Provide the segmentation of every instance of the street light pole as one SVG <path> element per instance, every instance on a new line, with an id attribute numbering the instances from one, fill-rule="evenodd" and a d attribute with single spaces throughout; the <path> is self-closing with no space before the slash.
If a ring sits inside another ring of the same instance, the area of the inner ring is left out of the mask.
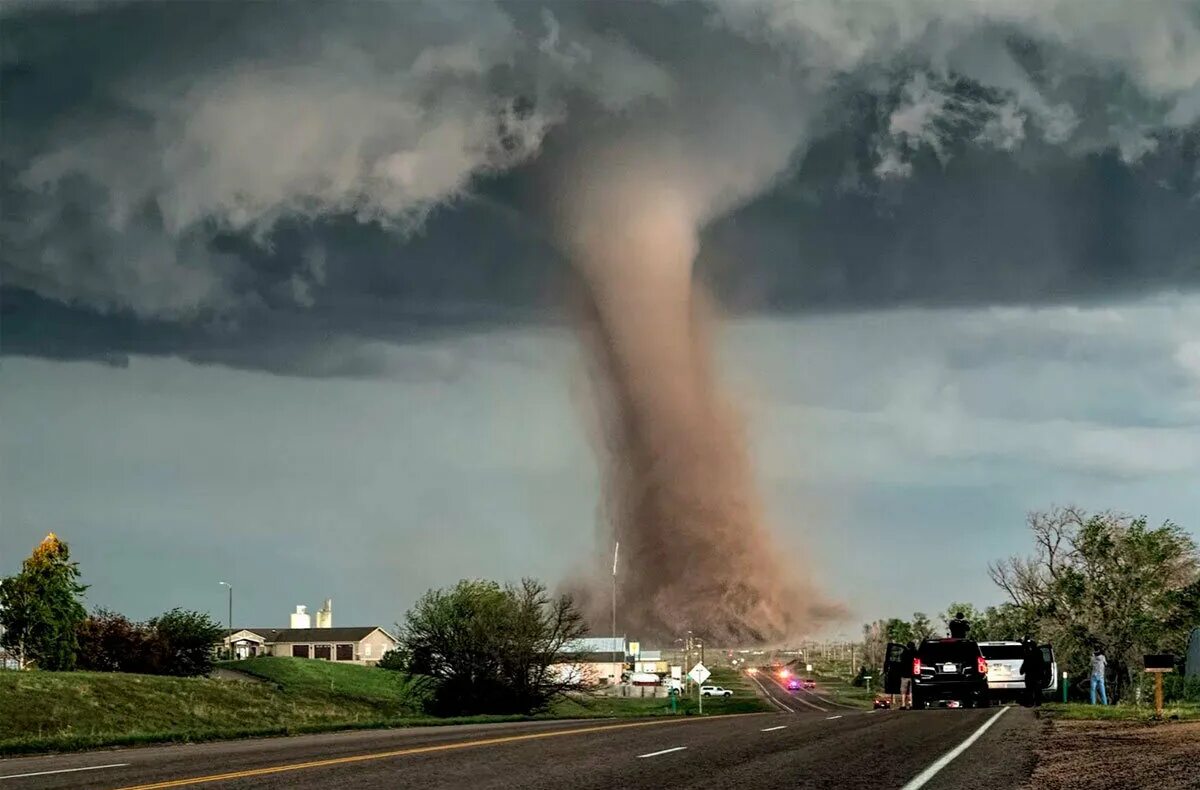
<path id="1" fill-rule="evenodd" d="M 232 585 L 225 581 L 220 581 L 219 584 L 228 588 L 228 619 L 227 623 L 229 631 L 229 653 L 231 661 L 234 655 L 232 639 L 233 630 L 232 625 L 233 597 L 233 589 Z"/>

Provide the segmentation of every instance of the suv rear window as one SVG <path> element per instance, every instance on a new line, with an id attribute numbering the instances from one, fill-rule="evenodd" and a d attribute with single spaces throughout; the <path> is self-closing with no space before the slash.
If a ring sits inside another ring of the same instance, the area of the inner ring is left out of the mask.
<path id="1" fill-rule="evenodd" d="M 969 641 L 957 641 L 955 642 L 938 642 L 922 644 L 918 650 L 918 656 L 923 663 L 955 662 L 960 663 L 966 663 L 971 661 L 979 655 L 977 643 Z"/>
<path id="2" fill-rule="evenodd" d="M 980 650 L 985 658 L 989 660 L 1018 660 L 1024 658 L 1024 651 L 1021 645 L 980 645 Z"/>

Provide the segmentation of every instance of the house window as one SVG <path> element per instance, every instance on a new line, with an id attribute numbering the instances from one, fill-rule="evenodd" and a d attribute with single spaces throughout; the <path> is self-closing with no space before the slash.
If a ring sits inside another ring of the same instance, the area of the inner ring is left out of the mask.
<path id="1" fill-rule="evenodd" d="M 327 645 L 314 645 L 314 659 L 325 660 L 331 660 L 331 653 L 332 651 L 331 646 L 326 644 Z"/>
<path id="2" fill-rule="evenodd" d="M 305 644 L 305 645 L 296 644 L 292 646 L 292 657 L 307 658 L 309 657 L 309 645 Z"/>
<path id="3" fill-rule="evenodd" d="M 336 647 L 336 660 L 341 661 L 349 661 L 353 660 L 353 644 L 338 644 Z"/>
<path id="4" fill-rule="evenodd" d="M 372 654 L 372 647 L 370 643 L 364 643 L 363 648 L 363 654 L 365 658 L 371 658 Z"/>

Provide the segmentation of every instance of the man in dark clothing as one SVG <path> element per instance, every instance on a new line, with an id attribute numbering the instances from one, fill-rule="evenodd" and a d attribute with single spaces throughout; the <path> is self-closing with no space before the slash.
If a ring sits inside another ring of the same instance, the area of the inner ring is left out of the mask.
<path id="1" fill-rule="evenodd" d="M 970 627 L 969 623 L 965 618 L 963 612 L 957 612 L 954 618 L 948 624 L 951 637 L 962 639 L 966 637 Z"/>
<path id="2" fill-rule="evenodd" d="M 1024 644 L 1024 659 L 1020 669 L 1024 676 L 1026 694 L 1029 705 L 1036 706 L 1041 705 L 1042 691 L 1045 686 L 1045 664 L 1041 649 L 1034 640 L 1027 638 Z"/>

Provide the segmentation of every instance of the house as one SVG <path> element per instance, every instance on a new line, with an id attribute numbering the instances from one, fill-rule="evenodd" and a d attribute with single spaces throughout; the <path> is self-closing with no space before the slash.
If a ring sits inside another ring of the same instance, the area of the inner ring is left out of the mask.
<path id="1" fill-rule="evenodd" d="M 323 609 L 317 612 L 317 627 L 313 627 L 305 606 L 298 606 L 290 618 L 290 628 L 241 628 L 227 631 L 221 643 L 222 652 L 237 659 L 242 659 L 260 655 L 305 658 L 369 665 L 375 664 L 389 651 L 397 647 L 398 641 L 385 630 L 377 626 L 332 627 L 332 601 L 327 600 Z"/>
<path id="2" fill-rule="evenodd" d="M 597 637 L 577 639 L 563 647 L 562 661 L 551 666 L 551 671 L 566 680 L 589 686 L 615 685 L 620 683 L 622 674 L 626 668 L 626 645 L 623 637 Z"/>

